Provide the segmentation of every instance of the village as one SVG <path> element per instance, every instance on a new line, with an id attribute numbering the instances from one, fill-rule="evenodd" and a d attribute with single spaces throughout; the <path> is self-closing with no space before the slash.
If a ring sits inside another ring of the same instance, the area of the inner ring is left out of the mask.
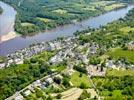
<path id="1" fill-rule="evenodd" d="M 16 51 L 16 52 L 12 54 L 8 54 L 6 57 L 6 58 L 5 62 L 1 63 L 0 64 L 0 69 L 2 69 L 8 67 L 13 63 L 18 64 L 23 64 L 23 62 L 24 60 L 44 51 L 57 51 L 57 54 L 53 57 L 50 59 L 50 63 L 54 64 L 55 63 L 61 62 L 64 60 L 62 59 L 67 59 L 68 57 L 77 59 L 74 61 L 78 63 L 80 60 L 86 64 L 87 64 L 89 60 L 89 56 L 92 55 L 96 54 L 99 49 L 104 49 L 105 51 L 105 48 L 101 48 L 97 45 L 99 44 L 91 43 L 87 43 L 83 45 L 80 45 L 78 42 L 78 37 L 69 37 L 63 40 L 58 39 L 56 40 L 45 43 L 45 42 L 40 43 L 31 45 L 27 48 L 21 49 L 23 50 Z M 109 67 L 114 67 L 117 66 L 112 63 L 115 62 L 111 60 L 107 60 L 106 65 Z M 131 42 L 127 44 L 129 49 L 132 50 L 133 50 L 134 46 L 134 44 L 132 40 Z M 120 62 L 122 61 L 119 61 L 117 65 L 118 66 L 122 67 L 127 66 L 124 64 Z M 131 65 L 131 67 L 132 69 L 134 65 Z"/>
<path id="2" fill-rule="evenodd" d="M 48 52 L 52 51 L 56 51 L 56 54 L 47 62 L 51 65 L 55 65 L 62 62 L 66 61 L 67 65 L 64 71 L 61 72 L 63 73 L 70 76 L 75 72 L 74 67 L 75 66 L 80 66 L 85 68 L 88 74 L 89 79 L 93 76 L 99 76 L 103 77 L 106 75 L 107 69 L 108 68 L 116 69 L 117 70 L 129 68 L 133 69 L 134 67 L 134 65 L 127 65 L 121 60 L 116 61 L 112 59 L 109 59 L 109 58 L 104 61 L 97 61 L 99 62 L 95 64 L 93 63 L 89 63 L 90 61 L 90 57 L 97 54 L 98 50 L 100 49 L 99 45 L 94 42 L 92 43 L 87 43 L 80 45 L 78 39 L 80 37 L 67 37 L 69 38 L 61 39 L 61 38 L 56 40 L 45 43 L 44 42 L 34 45 L 33 45 L 28 48 L 26 48 L 9 55 L 7 55 L 7 61 L 2 64 L 0 64 L 1 69 L 9 67 L 12 63 L 19 64 L 23 64 L 23 63 L 25 59 L 29 59 L 34 55 L 36 55 L 44 51 L 48 51 Z M 54 80 L 55 76 L 56 77 L 60 78 L 61 81 L 64 76 L 60 73 L 56 73 L 58 72 L 54 73 L 44 77 L 44 78 L 37 80 L 20 91 L 15 93 L 14 95 L 6 99 L 7 100 L 12 100 L 10 99 L 18 100 L 22 100 L 26 97 L 28 97 L 31 93 L 35 93 L 36 89 L 42 90 L 46 89 L 50 86 L 56 85 L 56 83 Z M 96 89 L 96 91 L 95 94 L 92 98 L 96 96 L 99 98 L 99 92 L 98 94 Z M 94 89 L 96 88 L 93 82 L 91 82 Z M 134 44 L 132 42 L 128 44 L 130 45 Z M 74 85 L 70 82 L 70 83 L 72 86 Z M 58 95 L 57 93 L 56 97 Z"/>

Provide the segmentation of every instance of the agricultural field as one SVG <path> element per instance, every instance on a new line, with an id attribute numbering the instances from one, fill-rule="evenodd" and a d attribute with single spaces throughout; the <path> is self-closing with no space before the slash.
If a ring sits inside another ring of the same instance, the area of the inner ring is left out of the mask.
<path id="1" fill-rule="evenodd" d="M 113 5 L 105 6 L 104 10 L 105 9 L 107 11 L 109 11 L 114 9 L 121 8 L 125 6 L 125 4 L 111 4 Z"/>
<path id="2" fill-rule="evenodd" d="M 116 76 L 114 77 L 118 76 L 116 77 L 129 76 L 134 76 L 134 70 L 128 69 L 129 70 L 122 69 L 118 70 L 114 69 L 108 69 L 106 75 L 109 76 Z"/>
<path id="3" fill-rule="evenodd" d="M 37 17 L 37 19 L 46 23 L 50 22 L 51 21 L 53 20 L 46 18 Z"/>
<path id="4" fill-rule="evenodd" d="M 64 14 L 68 12 L 66 10 L 58 9 L 51 12 L 55 12 L 57 13 Z"/>
<path id="5" fill-rule="evenodd" d="M 81 77 L 79 72 L 74 72 L 72 75 L 70 80 L 75 87 L 80 87 L 81 83 L 83 83 L 87 86 L 85 87 L 91 87 L 91 85 L 88 77 L 86 76 L 88 75 L 82 74 L 82 75 Z"/>
<path id="6" fill-rule="evenodd" d="M 78 99 L 81 94 L 83 90 L 78 88 L 72 88 L 66 91 L 61 93 L 62 97 L 61 100 L 71 100 L 73 97 L 74 100 Z"/>
<path id="7" fill-rule="evenodd" d="M 25 23 L 21 23 L 22 26 L 33 26 L 34 24 L 26 22 Z"/>
<path id="8" fill-rule="evenodd" d="M 134 28 L 130 27 L 124 27 L 119 30 L 122 32 L 124 33 L 122 34 L 127 34 L 131 31 L 134 32 Z"/>

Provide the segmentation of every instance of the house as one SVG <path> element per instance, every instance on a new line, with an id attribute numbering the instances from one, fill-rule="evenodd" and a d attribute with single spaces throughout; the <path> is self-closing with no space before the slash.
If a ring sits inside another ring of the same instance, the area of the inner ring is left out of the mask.
<path id="1" fill-rule="evenodd" d="M 23 100 L 24 99 L 22 95 L 20 94 L 13 99 L 15 100 Z"/>
<path id="2" fill-rule="evenodd" d="M 4 68 L 6 65 L 5 63 L 0 63 L 0 69 Z"/>
<path id="3" fill-rule="evenodd" d="M 106 67 L 108 67 L 112 68 L 113 66 L 114 65 L 112 60 L 110 60 L 106 62 Z"/>
<path id="4" fill-rule="evenodd" d="M 61 49 L 61 43 L 59 42 L 55 42 L 54 44 L 56 49 L 59 50 Z"/>
<path id="5" fill-rule="evenodd" d="M 51 42 L 49 42 L 50 49 L 51 51 L 55 50 L 55 45 Z"/>
<path id="6" fill-rule="evenodd" d="M 41 81 L 39 80 L 35 80 L 37 81 L 33 82 L 33 86 L 36 87 L 41 86 Z"/>
<path id="7" fill-rule="evenodd" d="M 31 91 L 30 90 L 26 90 L 24 93 L 25 96 L 27 96 L 31 94 Z"/>
<path id="8" fill-rule="evenodd" d="M 17 64 L 23 64 L 23 60 L 18 58 L 13 61 Z"/>
<path id="9" fill-rule="evenodd" d="M 132 42 L 129 42 L 127 46 L 129 50 L 130 50 L 134 51 L 134 41 L 130 41 Z"/>
<path id="10" fill-rule="evenodd" d="M 86 64 L 88 64 L 89 60 L 87 59 L 86 55 L 82 55 L 82 61 Z"/>
<path id="11" fill-rule="evenodd" d="M 41 84 L 43 85 L 39 86 L 41 89 L 46 89 L 47 85 Z"/>
<path id="12" fill-rule="evenodd" d="M 128 68 L 133 69 L 134 69 L 134 65 L 132 65 Z"/>
<path id="13" fill-rule="evenodd" d="M 63 53 L 61 50 L 60 52 L 58 52 L 55 56 L 51 58 L 49 62 L 52 64 L 59 63 L 57 62 L 62 62 L 63 60 L 63 55 L 62 57 Z"/>
<path id="14" fill-rule="evenodd" d="M 48 84 L 52 84 L 53 83 L 53 79 L 51 78 L 47 78 L 46 81 Z"/>
<path id="15" fill-rule="evenodd" d="M 97 49 L 94 45 L 90 47 L 89 51 L 91 54 L 95 54 L 97 51 Z"/>

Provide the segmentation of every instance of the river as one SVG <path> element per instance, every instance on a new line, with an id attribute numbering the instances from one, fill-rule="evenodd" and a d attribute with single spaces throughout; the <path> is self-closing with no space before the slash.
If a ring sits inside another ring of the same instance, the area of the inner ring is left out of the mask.
<path id="1" fill-rule="evenodd" d="M 83 30 L 87 28 L 87 27 L 98 28 L 102 25 L 106 25 L 106 24 L 119 19 L 119 18 L 123 18 L 128 12 L 128 11 L 134 7 L 133 5 L 129 5 L 128 7 L 120 9 L 105 13 L 105 14 L 100 15 L 96 17 L 90 18 L 81 22 L 75 24 L 71 24 L 58 27 L 49 31 L 40 33 L 34 36 L 27 37 L 23 38 L 25 37 L 18 37 L 8 41 L 4 42 L 0 44 L 0 55 L 4 55 L 12 53 L 16 51 L 17 50 L 27 47 L 31 44 L 33 43 L 44 42 L 52 40 L 58 38 L 56 37 L 67 36 L 72 36 L 74 32 L 76 32 L 78 30 Z M 0 3 L 0 6 L 4 5 L 2 4 L 4 3 Z M 15 14 L 10 14 L 13 15 Z M 9 8 L 8 10 L 10 10 Z M 16 13 L 15 11 L 14 13 Z M 13 20 L 12 18 L 11 20 Z"/>
<path id="2" fill-rule="evenodd" d="M 10 6 L 2 2 L 0 2 L 0 6 L 2 7 L 3 11 L 3 12 L 0 16 L 0 36 L 4 34 L 6 34 L 12 31 L 14 31 L 14 28 L 15 16 L 17 12 L 14 10 L 15 9 Z"/>

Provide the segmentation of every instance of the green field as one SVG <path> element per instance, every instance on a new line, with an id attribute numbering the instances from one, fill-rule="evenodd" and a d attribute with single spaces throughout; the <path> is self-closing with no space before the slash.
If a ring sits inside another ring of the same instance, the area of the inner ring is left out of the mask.
<path id="1" fill-rule="evenodd" d="M 104 10 L 105 9 L 107 11 L 114 10 L 112 9 L 120 8 L 125 6 L 125 4 L 111 4 L 113 5 L 105 6 Z"/>
<path id="2" fill-rule="evenodd" d="M 106 54 L 107 55 L 108 55 L 113 58 L 116 59 L 118 59 L 122 57 L 125 58 L 130 62 L 134 63 L 134 52 L 133 51 L 123 50 L 120 48 L 117 48 L 113 49 Z"/>
<path id="3" fill-rule="evenodd" d="M 134 28 L 128 27 L 124 27 L 119 30 L 125 34 L 130 33 L 128 32 L 133 31 L 134 33 Z"/>
<path id="4" fill-rule="evenodd" d="M 131 69 L 125 70 L 121 70 L 123 69 L 118 70 L 114 69 L 108 69 L 106 75 L 107 76 L 115 76 L 119 77 L 126 76 L 134 76 L 134 70 L 129 70 Z"/>
<path id="5" fill-rule="evenodd" d="M 68 12 L 66 10 L 58 9 L 51 12 L 55 12 L 57 13 L 64 14 Z"/>
<path id="6" fill-rule="evenodd" d="M 51 20 L 47 18 L 43 18 L 37 17 L 37 19 L 46 23 L 51 21 Z"/>
<path id="7" fill-rule="evenodd" d="M 21 23 L 22 26 L 33 26 L 34 24 L 26 22 L 25 23 Z"/>
<path id="8" fill-rule="evenodd" d="M 88 79 L 87 75 L 83 74 L 81 78 L 80 75 L 80 73 L 78 72 L 74 72 L 71 77 L 71 80 L 70 80 L 74 86 L 79 87 L 81 84 L 82 83 L 86 84 L 87 88 L 88 87 L 92 86 L 90 84 L 89 77 Z"/>
<path id="9" fill-rule="evenodd" d="M 66 69 L 66 66 L 62 66 L 55 65 L 51 66 L 51 70 L 54 71 L 60 72 Z"/>

